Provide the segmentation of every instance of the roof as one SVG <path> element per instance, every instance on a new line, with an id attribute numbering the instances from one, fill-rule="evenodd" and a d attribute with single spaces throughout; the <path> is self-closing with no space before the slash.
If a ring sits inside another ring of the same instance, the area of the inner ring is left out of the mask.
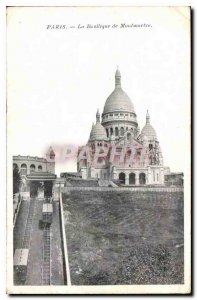
<path id="1" fill-rule="evenodd" d="M 151 124 L 146 124 L 142 129 L 141 133 L 141 137 L 145 137 L 145 136 L 149 139 L 153 139 L 157 137 L 155 129 L 153 128 Z"/>
<path id="2" fill-rule="evenodd" d="M 165 176 L 184 176 L 184 173 L 182 172 L 172 172 L 168 174 L 165 174 Z"/>
<path id="3" fill-rule="evenodd" d="M 13 162 L 18 161 L 26 161 L 24 160 L 28 161 L 41 162 L 47 162 L 46 158 L 44 158 L 33 156 L 25 156 L 19 155 L 17 156 L 13 156 Z"/>
<path id="4" fill-rule="evenodd" d="M 60 172 L 60 177 L 63 178 L 71 176 L 72 177 L 80 177 L 81 179 L 82 175 L 78 172 L 62 172 L 61 174 Z"/>
<path id="5" fill-rule="evenodd" d="M 55 180 L 57 176 L 55 174 L 48 172 L 33 172 L 27 175 L 27 180 Z"/>
<path id="6" fill-rule="evenodd" d="M 45 213 L 53 213 L 53 207 L 51 203 L 44 203 L 43 206 L 42 212 Z"/>
<path id="7" fill-rule="evenodd" d="M 16 249 L 14 255 L 14 266 L 26 266 L 27 264 L 28 259 L 29 249 L 21 248 L 23 249 Z"/>
<path id="8" fill-rule="evenodd" d="M 112 112 L 124 111 L 127 112 L 133 112 L 135 113 L 133 104 L 132 103 L 129 97 L 122 89 L 123 88 L 117 88 L 117 86 L 107 99 L 104 107 L 103 114 L 109 113 Z"/>

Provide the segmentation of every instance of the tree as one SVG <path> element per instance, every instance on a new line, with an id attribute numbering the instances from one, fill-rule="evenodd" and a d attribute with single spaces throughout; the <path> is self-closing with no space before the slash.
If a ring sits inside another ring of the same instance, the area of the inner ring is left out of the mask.
<path id="1" fill-rule="evenodd" d="M 19 190 L 21 183 L 21 178 L 18 167 L 16 164 L 13 168 L 13 194 L 14 194 L 19 192 Z"/>

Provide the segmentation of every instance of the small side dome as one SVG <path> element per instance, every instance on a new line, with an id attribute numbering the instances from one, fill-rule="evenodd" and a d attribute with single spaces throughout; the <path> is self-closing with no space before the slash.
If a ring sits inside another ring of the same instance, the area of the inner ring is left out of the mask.
<path id="1" fill-rule="evenodd" d="M 148 140 L 152 140 L 157 139 L 156 131 L 155 130 L 150 123 L 150 117 L 148 112 L 147 110 L 146 120 L 146 124 L 143 128 L 141 132 L 141 136 L 140 134 L 142 140 L 144 140 L 145 137 L 145 141 L 147 137 Z"/>
<path id="2" fill-rule="evenodd" d="M 92 141 L 100 141 L 107 140 L 107 135 L 104 127 L 101 125 L 100 120 L 100 114 L 98 110 L 97 109 L 96 118 L 96 122 L 95 126 L 93 123 L 90 135 L 89 142 Z"/>
<path id="3" fill-rule="evenodd" d="M 100 123 L 96 123 L 92 128 L 90 135 L 89 141 L 94 141 L 107 140 L 107 137 L 105 129 Z"/>
<path id="4" fill-rule="evenodd" d="M 141 133 L 141 137 L 147 137 L 147 139 L 153 139 L 157 138 L 155 130 L 150 124 L 146 125 L 145 125 L 142 130 Z"/>

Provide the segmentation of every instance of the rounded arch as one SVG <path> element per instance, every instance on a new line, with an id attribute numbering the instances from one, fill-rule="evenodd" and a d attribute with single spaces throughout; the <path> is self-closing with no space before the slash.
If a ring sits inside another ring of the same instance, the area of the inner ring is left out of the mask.
<path id="1" fill-rule="evenodd" d="M 113 128 L 110 128 L 110 135 L 113 135 Z"/>
<path id="2" fill-rule="evenodd" d="M 115 136 L 118 136 L 119 132 L 118 134 L 118 127 L 115 127 Z"/>
<path id="3" fill-rule="evenodd" d="M 145 173 L 140 173 L 139 176 L 139 181 L 140 185 L 145 185 L 146 183 L 146 177 Z"/>
<path id="4" fill-rule="evenodd" d="M 136 177 L 135 173 L 130 173 L 129 176 L 129 184 L 134 185 L 136 184 Z"/>
<path id="5" fill-rule="evenodd" d="M 121 172 L 119 175 L 119 179 L 121 183 L 121 184 L 125 184 L 125 173 Z"/>
<path id="6" fill-rule="evenodd" d="M 42 171 L 42 165 L 39 165 L 38 168 L 39 171 Z"/>
<path id="7" fill-rule="evenodd" d="M 24 162 L 21 166 L 21 175 L 26 175 L 27 173 L 27 166 Z"/>
<path id="8" fill-rule="evenodd" d="M 35 170 L 35 166 L 36 165 L 32 164 L 30 166 L 30 173 L 34 172 Z"/>

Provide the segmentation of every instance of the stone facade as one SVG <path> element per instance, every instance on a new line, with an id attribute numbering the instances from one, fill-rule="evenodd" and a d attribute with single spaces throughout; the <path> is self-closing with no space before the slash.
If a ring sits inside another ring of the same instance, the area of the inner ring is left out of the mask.
<path id="1" fill-rule="evenodd" d="M 147 110 L 146 119 L 146 124 L 140 131 L 134 106 L 129 97 L 123 90 L 121 86 L 121 75 L 118 69 L 115 75 L 115 89 L 106 100 L 102 115 L 102 120 L 100 120 L 100 114 L 97 110 L 96 117 L 96 123 L 92 125 L 89 139 L 86 145 L 79 148 L 78 165 L 77 164 L 78 171 L 84 179 L 93 178 L 97 178 L 109 180 L 118 180 L 125 185 L 164 185 L 164 175 L 170 172 L 168 167 L 164 167 L 161 148 L 155 131 L 150 122 L 150 116 Z"/>
<path id="2" fill-rule="evenodd" d="M 13 169 L 17 168 L 21 176 L 20 193 L 24 200 L 35 196 L 39 199 L 44 199 L 44 197 L 50 196 L 52 197 L 54 193 L 54 188 L 56 179 L 55 170 L 55 154 L 51 146 L 46 154 L 46 158 L 42 158 L 29 156 L 23 156 L 19 155 L 17 156 L 13 156 Z"/>
<path id="3" fill-rule="evenodd" d="M 17 167 L 21 175 L 26 175 L 30 174 L 34 172 L 47 172 L 55 174 L 55 154 L 51 146 L 46 154 L 46 158 L 42 158 L 29 156 L 23 156 L 19 155 L 17 156 L 13 156 L 13 167 Z"/>

